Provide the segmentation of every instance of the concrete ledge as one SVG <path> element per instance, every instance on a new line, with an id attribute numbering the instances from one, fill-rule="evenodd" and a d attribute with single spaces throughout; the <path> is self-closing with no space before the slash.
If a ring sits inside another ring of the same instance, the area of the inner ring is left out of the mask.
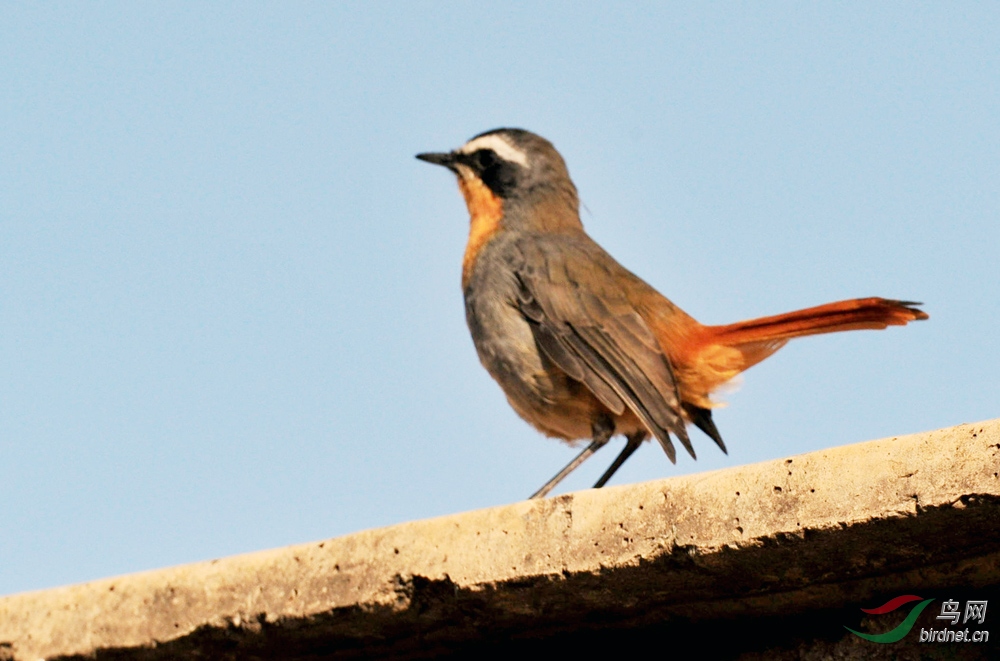
<path id="1" fill-rule="evenodd" d="M 932 432 L 835 448 L 790 458 L 695 475 L 578 493 L 366 531 L 331 540 L 0 598 L 0 659 L 33 659 L 80 655 L 120 659 L 200 658 L 409 657 L 468 651 L 485 642 L 568 640 L 579 631 L 656 631 L 658 636 L 697 630 L 706 623 L 760 621 L 832 611 L 830 629 L 816 634 L 832 645 L 856 644 L 843 639 L 846 614 L 906 591 L 983 590 L 1000 583 L 1000 419 Z M 762 639 L 731 648 L 733 656 L 777 644 L 769 658 L 780 658 L 781 639 Z"/>

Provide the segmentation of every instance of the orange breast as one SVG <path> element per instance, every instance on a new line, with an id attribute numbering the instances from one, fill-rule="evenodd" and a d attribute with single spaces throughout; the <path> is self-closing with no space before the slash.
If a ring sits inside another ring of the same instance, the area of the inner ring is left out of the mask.
<path id="1" fill-rule="evenodd" d="M 481 249 L 500 229 L 503 212 L 503 202 L 491 190 L 476 177 L 459 177 L 459 186 L 467 205 L 470 215 L 470 232 L 463 260 L 462 277 L 463 288 L 468 284 L 475 262 Z"/>

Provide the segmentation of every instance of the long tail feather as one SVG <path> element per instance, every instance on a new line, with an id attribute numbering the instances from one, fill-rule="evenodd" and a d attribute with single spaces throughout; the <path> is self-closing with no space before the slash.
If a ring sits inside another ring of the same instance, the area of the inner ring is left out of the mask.
<path id="1" fill-rule="evenodd" d="M 687 401 L 704 408 L 711 408 L 708 394 L 737 375 L 773 354 L 793 338 L 819 334 L 862 329 L 883 329 L 891 325 L 904 325 L 911 321 L 927 319 L 928 315 L 915 307 L 918 303 L 885 299 L 874 297 L 841 301 L 779 315 L 759 318 L 718 326 L 702 326 L 696 341 L 691 346 L 687 360 L 678 361 L 678 372 Z"/>
<path id="2" fill-rule="evenodd" d="M 784 314 L 743 321 L 727 325 L 705 327 L 712 343 L 738 348 L 742 345 L 764 343 L 782 343 L 792 338 L 818 334 L 861 329 L 883 329 L 891 325 L 904 325 L 911 321 L 927 319 L 928 315 L 915 307 L 921 303 L 890 300 L 874 297 L 841 301 Z"/>
<path id="3" fill-rule="evenodd" d="M 718 405 L 709 395 L 739 374 L 773 354 L 791 339 L 811 335 L 862 329 L 884 329 L 892 325 L 904 325 L 912 321 L 927 319 L 928 315 L 916 307 L 919 303 L 870 297 L 836 302 L 784 314 L 748 320 L 720 326 L 700 326 L 682 352 L 677 352 L 675 369 L 687 420 L 704 431 L 725 451 L 725 447 L 711 417 L 711 408 Z"/>

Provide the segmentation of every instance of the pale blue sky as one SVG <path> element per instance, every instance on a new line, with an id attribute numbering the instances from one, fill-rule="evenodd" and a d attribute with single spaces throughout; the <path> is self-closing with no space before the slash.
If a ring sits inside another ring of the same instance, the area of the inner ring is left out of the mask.
<path id="1" fill-rule="evenodd" d="M 921 300 L 932 319 L 906 328 L 800 340 L 750 372 L 715 417 L 731 452 L 727 458 L 695 430 L 698 463 L 682 455 L 676 467 L 648 444 L 618 473 L 616 484 L 713 469 L 998 416 L 1000 297 L 1000 5 L 984 3 L 696 4 L 690 7 L 513 3 L 363 3 L 130 3 L 4 4 L 0 9 L 0 368 L 0 595 L 329 537 L 371 527 L 511 502 L 528 496 L 574 453 L 520 422 L 478 362 L 466 329 L 458 279 L 468 217 L 450 174 L 413 159 L 416 152 L 451 149 L 482 130 L 515 125 L 547 136 L 564 155 L 586 206 L 584 225 L 613 255 L 698 319 L 718 324 L 867 294 Z M 564 490 L 588 487 L 617 453 L 617 443 L 568 480 Z"/>

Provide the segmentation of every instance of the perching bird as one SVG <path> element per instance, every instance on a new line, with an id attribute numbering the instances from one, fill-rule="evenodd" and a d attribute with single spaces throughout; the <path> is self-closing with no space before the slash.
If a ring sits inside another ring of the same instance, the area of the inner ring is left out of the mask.
<path id="1" fill-rule="evenodd" d="M 576 458 L 531 497 L 541 497 L 617 433 L 627 436 L 626 446 L 594 487 L 601 487 L 650 434 L 656 438 L 671 461 L 676 461 L 671 434 L 695 457 L 685 424 L 694 424 L 727 451 L 712 418 L 710 394 L 738 374 L 770 356 L 794 337 L 858 329 L 881 329 L 929 317 L 912 303 L 876 298 L 846 300 L 780 315 L 719 326 L 702 325 L 642 280 L 623 267 L 586 234 L 579 217 L 577 192 L 561 156 L 549 141 L 523 129 L 498 129 L 480 134 L 453 152 L 417 154 L 419 159 L 448 168 L 456 175 L 472 221 L 462 266 L 462 278 L 467 320 L 478 355 L 517 413 L 544 434 L 569 441 L 588 438 L 592 441 Z"/>

